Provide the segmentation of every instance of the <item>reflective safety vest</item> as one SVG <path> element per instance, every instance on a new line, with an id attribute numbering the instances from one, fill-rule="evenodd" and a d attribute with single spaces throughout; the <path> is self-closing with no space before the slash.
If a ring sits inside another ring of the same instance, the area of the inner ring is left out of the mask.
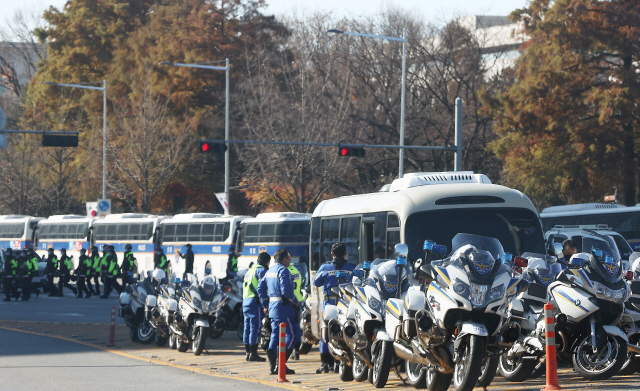
<path id="1" fill-rule="evenodd" d="M 288 269 L 292 277 L 292 278 L 294 285 L 294 294 L 300 304 L 303 300 L 303 296 L 301 288 L 302 279 L 299 271 L 298 268 L 293 265 L 289 265 Z"/>
<path id="2" fill-rule="evenodd" d="M 235 272 L 237 273 L 238 269 L 237 265 L 238 263 L 238 259 L 236 255 L 231 255 L 230 258 L 230 271 Z"/>
<path id="3" fill-rule="evenodd" d="M 160 257 L 160 259 L 158 265 L 157 264 L 156 268 L 159 268 L 166 272 L 167 272 L 167 259 L 165 255 L 163 253 Z"/>
<path id="4" fill-rule="evenodd" d="M 49 256 L 49 258 L 48 258 L 53 266 L 54 271 L 58 269 L 59 260 L 58 260 L 57 256 L 53 254 L 54 255 Z"/>
<path id="5" fill-rule="evenodd" d="M 85 257 L 83 261 L 86 268 L 86 274 L 87 276 L 91 275 L 92 271 L 93 263 L 92 259 L 89 257 Z M 82 258 L 82 257 L 83 256 L 79 257 Z M 82 259 L 81 260 L 82 262 Z"/>
<path id="6" fill-rule="evenodd" d="M 103 253 L 105 254 L 101 257 L 101 270 L 106 272 L 108 270 L 109 266 L 108 262 L 109 262 L 107 253 Z"/>
<path id="7" fill-rule="evenodd" d="M 29 275 L 31 275 L 35 274 L 38 270 L 38 261 L 39 261 L 38 257 L 34 256 L 30 259 L 27 259 L 26 262 L 27 266 L 29 270 Z"/>
<path id="8" fill-rule="evenodd" d="M 96 273 L 99 272 L 100 272 L 101 262 L 101 258 L 97 252 L 94 256 L 93 253 L 90 258 L 92 260 L 93 264 L 92 266 Z"/>
<path id="9" fill-rule="evenodd" d="M 123 266 L 123 270 L 124 268 L 125 262 L 128 262 L 128 267 L 129 265 L 128 271 L 133 271 L 135 267 L 135 262 L 133 252 L 129 251 L 128 251 L 124 253 Z"/>
<path id="10" fill-rule="evenodd" d="M 114 275 L 112 276 L 117 276 L 118 272 L 118 268 L 117 257 L 115 256 L 108 256 L 108 258 L 107 260 L 109 263 L 108 273 Z"/>
<path id="11" fill-rule="evenodd" d="M 258 264 L 251 267 L 247 272 L 244 277 L 243 288 L 243 299 L 252 298 L 256 297 L 257 288 L 259 281 L 257 277 L 257 269 L 264 269 L 263 265 Z"/>
<path id="12" fill-rule="evenodd" d="M 66 257 L 64 261 L 64 265 L 66 268 L 67 272 L 70 272 L 73 268 L 73 263 L 71 259 L 67 257 Z"/>
<path id="13" fill-rule="evenodd" d="M 9 260 L 9 269 L 12 276 L 16 276 L 18 273 L 18 265 L 19 263 L 17 259 L 13 257 Z"/>

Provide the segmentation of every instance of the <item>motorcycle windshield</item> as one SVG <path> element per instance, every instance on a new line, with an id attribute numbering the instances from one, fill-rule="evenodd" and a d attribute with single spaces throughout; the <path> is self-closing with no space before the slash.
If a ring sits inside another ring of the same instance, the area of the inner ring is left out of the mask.
<path id="1" fill-rule="evenodd" d="M 486 283 L 496 275 L 499 269 L 504 269 L 505 273 L 509 269 L 501 264 L 505 258 L 502 246 L 498 240 L 494 238 L 477 235 L 467 234 L 457 234 L 452 241 L 453 245 L 452 249 L 453 253 L 448 263 L 466 271 L 465 267 L 466 265 L 473 274 L 468 277 L 480 283 Z M 500 266 L 497 270 L 495 266 L 496 262 L 500 262 Z"/>
<path id="2" fill-rule="evenodd" d="M 504 250 L 499 240 L 494 238 L 478 235 L 459 233 L 452 239 L 452 252 L 454 253 L 466 245 L 472 245 L 478 250 L 483 250 L 487 251 L 496 259 L 504 260 Z"/>
<path id="3" fill-rule="evenodd" d="M 621 279 L 622 271 L 622 265 L 618 249 L 615 242 L 610 236 L 598 234 L 592 231 L 587 231 L 583 230 L 581 233 L 582 239 L 582 251 L 591 254 L 589 264 L 602 279 L 609 283 L 615 283 Z"/>
<path id="4" fill-rule="evenodd" d="M 396 264 L 396 261 L 390 260 L 373 266 L 368 281 L 371 286 L 375 286 L 380 293 L 381 298 L 385 300 L 396 297 L 397 293 L 398 277 L 398 268 Z M 412 272 L 411 267 L 409 265 L 402 270 L 401 292 L 405 292 L 408 288 L 410 284 L 409 278 Z"/>

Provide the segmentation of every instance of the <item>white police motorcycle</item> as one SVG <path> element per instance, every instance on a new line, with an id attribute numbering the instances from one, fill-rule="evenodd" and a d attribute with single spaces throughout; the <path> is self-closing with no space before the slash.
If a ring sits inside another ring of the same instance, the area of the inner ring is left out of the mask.
<path id="1" fill-rule="evenodd" d="M 156 295 L 156 288 L 161 284 L 163 279 L 166 279 L 166 274 L 161 269 L 157 269 L 152 272 L 148 272 L 146 277 L 142 277 L 138 282 L 127 286 L 125 291 L 120 294 L 119 301 L 118 316 L 122 318 L 127 326 L 130 328 L 130 337 L 133 342 L 138 341 L 144 344 L 148 344 L 155 340 L 155 330 L 145 316 L 146 303 L 147 295 Z"/>
<path id="2" fill-rule="evenodd" d="M 224 326 L 224 321 L 218 316 L 227 299 L 222 293 L 215 277 L 207 276 L 198 284 L 197 278 L 191 274 L 187 276 L 191 284 L 182 288 L 182 294 L 179 300 L 178 309 L 175 313 L 171 329 L 176 339 L 176 348 L 181 352 L 186 352 L 191 345 L 194 355 L 201 355 L 204 349 L 207 337 Z"/>
<path id="3" fill-rule="evenodd" d="M 616 375 L 626 360 L 628 349 L 640 353 L 640 347 L 628 343 L 627 335 L 617 326 L 624 311 L 624 301 L 629 297 L 630 287 L 622 280 L 622 266 L 616 244 L 611 237 L 584 230 L 580 233 L 582 237 L 582 252 L 572 256 L 568 269 L 562 271 L 550 285 L 549 290 L 557 306 L 557 310 L 568 317 L 564 325 L 557 325 L 556 340 L 561 343 L 557 353 L 560 359 L 571 359 L 574 368 L 579 375 L 589 380 L 604 380 Z"/>
<path id="4" fill-rule="evenodd" d="M 634 251 L 629 258 L 629 263 L 632 269 L 626 272 L 626 281 L 630 289 L 630 296 L 625 303 L 625 310 L 618 325 L 626 334 L 630 344 L 637 344 L 640 340 L 640 270 L 636 271 L 634 267 L 635 260 L 640 258 L 640 253 Z M 625 362 L 618 373 L 618 375 L 630 375 L 640 370 L 640 357 L 638 353 L 628 349 L 627 358 Z"/>
<path id="5" fill-rule="evenodd" d="M 457 234 L 452 241 L 453 254 L 439 265 L 426 263 L 420 267 L 421 276 L 431 282 L 426 289 L 426 309 L 416 312 L 415 321 L 417 335 L 414 353 L 425 359 L 427 388 L 432 391 L 443 391 L 448 389 L 452 378 L 456 391 L 469 391 L 478 386 L 485 387 L 489 385 L 496 373 L 499 355 L 515 342 L 520 332 L 520 327 L 517 322 L 507 321 L 509 305 L 518 293 L 527 289 L 528 283 L 520 278 L 508 267 L 501 262 L 506 257 L 498 239 L 477 235 Z M 434 243 L 426 241 L 425 251 Z"/>
<path id="6" fill-rule="evenodd" d="M 145 318 L 149 321 L 155 332 L 155 342 L 157 346 L 165 346 L 170 339 L 171 347 L 175 349 L 175 338 L 171 338 L 172 336 L 169 325 L 173 322 L 173 318 L 177 308 L 176 283 L 180 283 L 180 279 L 174 279 L 174 283 L 164 283 L 157 288 L 157 295 L 148 295 L 146 299 L 146 305 Z"/>

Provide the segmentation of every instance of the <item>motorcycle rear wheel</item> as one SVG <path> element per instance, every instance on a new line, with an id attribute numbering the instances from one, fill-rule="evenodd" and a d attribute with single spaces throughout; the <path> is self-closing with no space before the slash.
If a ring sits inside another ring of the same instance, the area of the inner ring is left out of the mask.
<path id="1" fill-rule="evenodd" d="M 173 350 L 175 350 L 177 347 L 177 337 L 174 333 L 170 333 L 169 342 L 169 348 Z"/>
<path id="2" fill-rule="evenodd" d="M 155 342 L 156 346 L 161 347 L 163 347 L 167 345 L 168 339 L 167 337 L 160 336 L 159 334 L 155 333 Z"/>
<path id="3" fill-rule="evenodd" d="M 353 371 L 352 367 L 348 366 L 344 363 L 340 363 L 339 366 L 339 377 L 341 381 L 346 382 L 350 382 L 354 380 Z"/>
<path id="4" fill-rule="evenodd" d="M 354 358 L 353 366 L 352 367 L 353 377 L 355 381 L 360 382 L 366 381 L 368 379 L 368 375 L 369 369 L 367 365 L 364 361 L 359 360 L 358 358 Z M 302 353 L 302 347 L 301 349 L 301 355 Z"/>
<path id="5" fill-rule="evenodd" d="M 455 363 L 455 369 L 453 378 L 456 391 L 470 391 L 474 389 L 483 369 L 483 363 L 485 351 L 485 345 L 486 337 L 482 337 L 474 335 L 468 335 L 462 347 L 463 351 L 459 362 Z"/>
<path id="6" fill-rule="evenodd" d="M 480 387 L 485 388 L 489 386 L 493 380 L 497 372 L 499 361 L 499 357 L 494 357 L 492 358 L 487 358 L 482 368 L 480 376 L 477 382 L 476 387 Z"/>
<path id="7" fill-rule="evenodd" d="M 391 363 L 393 359 L 394 351 L 392 342 L 386 341 L 381 342 L 380 352 L 375 360 L 373 370 L 372 380 L 374 387 L 378 388 L 382 388 L 386 385 L 391 368 Z"/>
<path id="8" fill-rule="evenodd" d="M 147 320 L 143 320 L 138 326 L 137 333 L 138 338 L 141 344 L 150 344 L 153 340 L 154 342 L 155 332 L 152 326 Z"/>
<path id="9" fill-rule="evenodd" d="M 178 351 L 182 353 L 186 352 L 188 350 L 189 346 L 189 344 L 183 341 L 181 337 L 180 336 L 176 336 L 176 346 Z"/>
<path id="10" fill-rule="evenodd" d="M 209 336 L 213 339 L 219 339 L 222 335 L 224 333 L 224 329 L 220 328 L 221 329 L 214 329 L 212 332 L 211 331 Z"/>
<path id="11" fill-rule="evenodd" d="M 594 354 L 592 348 L 591 342 L 592 336 L 588 334 L 579 344 L 572 356 L 573 366 L 577 373 L 584 378 L 588 380 L 606 380 L 617 374 L 627 359 L 627 346 L 625 341 L 621 338 L 608 335 L 605 347 L 598 353 Z"/>
<path id="12" fill-rule="evenodd" d="M 527 359 L 522 356 L 512 359 L 514 360 L 509 359 L 502 354 L 499 359 L 499 369 L 504 379 L 511 382 L 521 382 L 531 377 L 539 361 L 535 359 Z"/>
<path id="13" fill-rule="evenodd" d="M 205 347 L 206 339 L 209 332 L 208 327 L 195 327 L 193 332 L 193 336 L 192 349 L 195 356 L 201 355 Z"/>
<path id="14" fill-rule="evenodd" d="M 447 374 L 439 372 L 433 367 L 429 367 L 425 368 L 425 379 L 426 389 L 430 391 L 447 391 L 451 384 L 453 377 L 454 373 Z"/>
<path id="15" fill-rule="evenodd" d="M 417 389 L 422 389 L 426 388 L 426 369 L 422 364 L 414 363 L 406 359 L 405 364 L 406 372 L 407 376 L 406 383 L 411 386 Z"/>

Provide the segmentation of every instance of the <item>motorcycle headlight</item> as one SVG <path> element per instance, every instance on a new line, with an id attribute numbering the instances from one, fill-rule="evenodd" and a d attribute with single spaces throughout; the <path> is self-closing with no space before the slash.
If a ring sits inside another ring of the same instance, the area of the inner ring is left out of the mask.
<path id="1" fill-rule="evenodd" d="M 607 300 L 612 301 L 619 303 L 623 302 L 625 298 L 626 288 L 622 288 L 618 290 L 612 290 L 601 284 L 594 281 L 594 285 L 596 292 L 596 297 Z"/>
<path id="2" fill-rule="evenodd" d="M 624 300 L 625 294 L 624 289 L 620 289 L 613 292 L 613 300 L 618 303 Z"/>
<path id="3" fill-rule="evenodd" d="M 596 290 L 596 295 L 599 297 L 606 298 L 605 293 L 605 292 L 607 288 L 600 284 L 596 282 L 594 282 L 594 283 Z"/>
<path id="4" fill-rule="evenodd" d="M 436 276 L 436 280 L 437 284 L 441 286 L 442 287 L 446 288 L 448 285 L 444 279 L 439 274 Z"/>
<path id="5" fill-rule="evenodd" d="M 378 312 L 378 313 L 382 312 L 382 304 L 379 300 L 374 297 L 370 297 L 368 300 L 368 306 L 374 311 Z"/>
<path id="6" fill-rule="evenodd" d="M 456 278 L 453 283 L 453 289 L 455 293 L 461 296 L 466 298 L 469 297 L 470 288 L 469 285 L 462 281 Z"/>
<path id="7" fill-rule="evenodd" d="M 498 300 L 504 296 L 505 292 L 504 284 L 499 286 L 495 287 L 490 291 L 490 295 L 489 302 L 493 302 Z M 516 296 L 515 295 L 515 289 L 512 291 L 514 292 L 510 297 Z"/>
<path id="8" fill-rule="evenodd" d="M 483 306 L 486 301 L 486 296 L 489 289 L 488 285 L 480 285 L 471 283 L 470 288 L 470 296 L 469 298 L 472 304 L 476 306 Z"/>

